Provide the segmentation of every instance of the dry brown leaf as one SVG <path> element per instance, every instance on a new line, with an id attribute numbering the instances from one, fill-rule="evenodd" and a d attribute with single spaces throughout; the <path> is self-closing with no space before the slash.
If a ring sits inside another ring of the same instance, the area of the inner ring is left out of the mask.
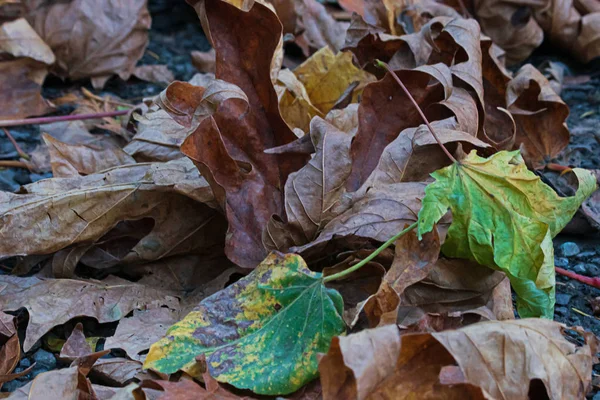
<path id="1" fill-rule="evenodd" d="M 384 283 L 377 293 L 370 297 L 365 306 L 365 310 L 371 327 L 381 324 L 395 324 L 397 319 L 397 309 L 400 304 L 400 296 L 406 288 L 422 280 L 428 276 L 438 258 L 440 250 L 440 241 L 438 233 L 434 230 L 426 235 L 419 241 L 415 232 L 411 231 L 399 239 L 395 244 L 395 256 L 393 264 L 383 279 Z"/>
<path id="2" fill-rule="evenodd" d="M 355 82 L 359 82 L 353 93 L 353 100 L 355 103 L 366 85 L 370 82 L 375 81 L 375 77 L 369 73 L 359 69 L 352 64 L 352 54 L 349 52 L 341 52 L 336 54 L 328 47 L 324 47 L 314 54 L 302 64 L 295 69 L 294 73 L 298 79 L 304 86 L 312 105 L 325 114 L 329 112 L 350 85 Z"/>
<path id="3" fill-rule="evenodd" d="M 89 374 L 90 378 L 96 381 L 112 386 L 117 386 L 121 387 L 126 385 L 136 378 L 136 375 L 142 371 L 142 365 L 140 362 L 118 357 L 115 358 L 103 359 L 98 360 L 93 366 Z"/>
<path id="4" fill-rule="evenodd" d="M 52 65 L 55 61 L 55 57 L 52 51 L 29 24 L 25 19 L 19 18 L 17 20 L 0 25 L 0 53 L 7 53 L 16 58 L 26 57 L 47 65 Z"/>
<path id="5" fill-rule="evenodd" d="M 163 392 L 156 400 L 248 400 L 252 400 L 253 398 L 246 396 L 241 397 L 232 393 L 221 387 L 219 383 L 206 372 L 203 376 L 206 388 L 202 387 L 191 380 L 183 379 L 177 382 L 172 382 L 161 380 L 147 380 L 142 382 L 142 387 L 153 389 Z"/>
<path id="6" fill-rule="evenodd" d="M 315 118 L 311 121 L 310 134 L 316 152 L 308 164 L 298 171 L 290 174 L 285 185 L 285 207 L 288 224 L 287 229 L 297 231 L 303 239 L 299 244 L 304 244 L 315 239 L 321 230 L 339 213 L 340 199 L 344 193 L 344 183 L 350 171 L 349 149 L 351 140 L 351 136 L 339 130 L 321 118 Z M 269 236 L 269 225 L 263 235 L 263 242 L 268 249 L 275 249 L 280 248 L 277 244 L 278 237 Z"/>
<path id="7" fill-rule="evenodd" d="M 18 119 L 33 116 L 42 115 L 50 111 L 52 108 L 49 102 L 44 99 L 41 94 L 41 87 L 48 72 L 48 65 L 26 58 L 22 58 L 14 60 L 0 62 L 0 119 Z"/>
<path id="8" fill-rule="evenodd" d="M 163 84 L 167 85 L 175 80 L 173 73 L 169 70 L 167 65 L 143 65 L 135 67 L 132 74 L 137 78 L 145 81 L 159 84 Z"/>
<path id="9" fill-rule="evenodd" d="M 320 362 L 324 399 L 344 398 L 349 399 L 477 399 L 500 398 L 525 399 L 544 395 L 544 389 L 550 399 L 582 398 L 590 387 L 590 374 L 598 342 L 591 333 L 583 333 L 585 344 L 578 346 L 571 343 L 564 335 L 564 325 L 555 322 L 541 319 L 526 319 L 522 320 L 498 322 L 494 321 L 478 323 L 464 328 L 436 333 L 399 335 L 395 326 L 382 327 L 335 339 L 329 352 Z M 535 385 L 534 381 L 540 382 L 541 386 Z"/>
<path id="10" fill-rule="evenodd" d="M 23 187 L 25 194 L 0 193 L 0 221 L 2 225 L 0 248 L 2 257 L 31 254 L 49 254 L 75 244 L 88 245 L 100 239 L 120 222 L 145 218 L 154 218 L 154 225 L 143 238 L 136 240 L 120 260 L 124 263 L 155 260 L 173 255 L 197 251 L 204 246 L 210 246 L 220 241 L 218 232 L 223 232 L 223 221 L 209 205 L 215 206 L 211 190 L 190 161 L 184 159 L 165 163 L 135 164 L 111 169 L 98 174 L 72 178 L 43 180 Z"/>
<path id="11" fill-rule="evenodd" d="M 67 361 L 71 362 L 81 357 L 84 357 L 94 352 L 93 351 L 86 339 L 85 335 L 83 331 L 83 323 L 77 323 L 67 340 L 64 344 L 60 352 L 59 357 Z"/>
<path id="12" fill-rule="evenodd" d="M 53 177 L 75 177 L 81 175 L 88 175 L 114 167 L 122 166 L 130 164 L 135 164 L 135 160 L 131 156 L 109 141 L 98 141 L 96 145 L 92 144 L 70 144 L 62 142 L 43 132 L 42 138 L 48 149 L 50 156 L 50 162 L 52 169 Z"/>
<path id="13" fill-rule="evenodd" d="M 113 279 L 110 284 L 99 281 L 89 281 L 62 279 L 41 280 L 33 277 L 29 278 L 22 278 L 11 276 L 1 276 L 0 281 L 0 293 L 2 297 L 1 309 L 5 311 L 15 311 L 25 306 L 29 314 L 29 322 L 23 347 L 26 352 L 45 334 L 51 329 L 66 322 L 75 317 L 86 316 L 95 318 L 101 323 L 117 321 L 124 317 L 133 310 L 152 304 L 164 306 L 174 309 L 179 308 L 179 301 L 174 297 L 170 296 L 159 290 L 120 279 Z M 62 299 L 58 303 L 55 299 Z"/>
<path id="14" fill-rule="evenodd" d="M 339 51 L 343 46 L 344 42 L 345 25 L 335 20 L 327 11 L 324 6 L 315 0 L 290 0 L 294 2 L 296 15 L 298 19 L 296 23 L 298 30 L 303 31 L 302 35 L 304 40 L 309 47 L 313 49 L 320 49 L 327 46 L 335 52 Z"/>
<path id="15" fill-rule="evenodd" d="M 359 127 L 351 147 L 352 161 L 352 171 L 346 186 L 349 191 L 357 190 L 367 179 L 376 166 L 386 146 L 392 142 L 404 129 L 420 125 L 422 121 L 420 116 L 402 90 L 388 73 L 382 80 L 369 84 L 365 89 L 358 111 Z M 424 109 L 431 104 L 439 102 L 449 96 L 448 83 L 452 81 L 449 69 L 442 63 L 424 70 L 396 71 L 419 105 Z M 429 81 L 433 76 L 443 84 L 429 85 Z"/>
<path id="16" fill-rule="evenodd" d="M 3 383 L 16 378 L 20 375 L 11 373 L 19 363 L 21 353 L 20 346 L 20 342 L 17 333 L 17 329 L 15 323 L 15 317 L 0 311 L 0 388 L 2 387 Z"/>
<path id="17" fill-rule="evenodd" d="M 261 240 L 262 231 L 273 214 L 283 215 L 281 190 L 289 174 L 302 166 L 305 158 L 301 155 L 268 155 L 264 150 L 292 142 L 296 137 L 279 114 L 277 98 L 271 79 L 271 63 L 281 35 L 281 27 L 275 14 L 268 8 L 256 2 L 249 11 L 243 11 L 222 1 L 211 1 L 203 4 L 216 52 L 216 78 L 227 80 L 241 89 L 236 92 L 218 94 L 219 98 L 211 98 L 210 93 L 198 92 L 197 100 L 187 101 L 188 107 L 183 114 L 189 116 L 181 119 L 192 121 L 196 107 L 202 99 L 207 103 L 198 109 L 203 109 L 213 104 L 213 114 L 203 120 L 195 131 L 187 138 L 182 147 L 183 152 L 194 161 L 209 182 L 229 221 L 229 228 L 225 251 L 229 258 L 237 264 L 246 267 L 254 267 L 267 255 Z M 181 93 L 181 97 L 194 96 L 189 92 Z M 248 26 L 257 28 L 248 31 Z"/>
<path id="18" fill-rule="evenodd" d="M 527 64 L 522 67 L 508 84 L 506 97 L 507 107 L 516 122 L 517 129 L 515 147 L 521 147 L 524 159 L 535 168 L 541 168 L 560 153 L 568 145 L 570 135 L 566 124 L 566 120 L 569 113 L 569 108 L 554 91 L 550 86 L 548 81 L 533 65 Z"/>
<path id="19" fill-rule="evenodd" d="M 53 70 L 57 75 L 73 79 L 92 78 L 93 87 L 102 87 L 108 78 L 115 74 L 119 76 L 126 81 L 132 73 L 138 60 L 142 57 L 148 41 L 148 32 L 151 21 L 145 0 L 109 0 L 102 3 L 84 0 L 75 0 L 68 2 L 42 2 L 34 0 L 27 0 L 28 13 L 27 18 L 36 31 L 55 53 L 57 61 Z"/>

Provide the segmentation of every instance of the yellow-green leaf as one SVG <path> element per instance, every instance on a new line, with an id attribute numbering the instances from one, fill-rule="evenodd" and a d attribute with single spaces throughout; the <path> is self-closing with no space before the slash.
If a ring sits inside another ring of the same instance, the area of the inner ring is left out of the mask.
<path id="1" fill-rule="evenodd" d="M 343 303 L 341 295 L 335 290 L 326 288 L 323 284 L 322 274 L 310 271 L 301 257 L 294 254 L 271 253 L 251 274 L 223 290 L 205 299 L 187 316 L 168 330 L 166 336 L 151 347 L 143 367 L 166 373 L 173 373 L 180 369 L 194 374 L 195 356 L 205 355 L 209 374 L 218 380 L 261 394 L 273 395 L 292 393 L 317 376 L 317 353 L 327 351 L 333 337 L 346 331 L 342 317 Z"/>
<path id="2" fill-rule="evenodd" d="M 449 257 L 475 259 L 478 263 L 506 272 L 517 295 L 517 310 L 522 317 L 553 317 L 555 277 L 552 239 L 568 223 L 581 204 L 596 188 L 595 178 L 590 172 L 582 169 L 572 169 L 579 181 L 579 188 L 574 196 L 561 198 L 537 176 L 527 169 L 519 151 L 501 151 L 488 158 L 479 157 L 473 150 L 460 164 L 456 163 L 431 174 L 437 181 L 427 186 L 419 215 L 419 236 L 432 230 L 434 224 L 450 209 L 453 219 L 442 252 Z"/>

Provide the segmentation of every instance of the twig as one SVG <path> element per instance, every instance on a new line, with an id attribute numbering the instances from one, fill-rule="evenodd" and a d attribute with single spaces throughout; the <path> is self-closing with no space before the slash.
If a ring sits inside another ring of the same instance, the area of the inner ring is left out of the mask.
<path id="1" fill-rule="evenodd" d="M 391 238 L 383 244 L 367 257 L 358 263 L 351 267 L 345 270 L 335 274 L 327 276 L 322 281 L 327 282 L 340 279 L 348 275 L 364 266 L 378 255 L 384 250 L 405 234 L 417 227 L 418 223 L 416 222 L 411 225 L 400 232 Z"/>
<path id="2" fill-rule="evenodd" d="M 18 120 L 0 120 L 0 127 L 5 127 L 30 125 L 46 124 L 56 122 L 80 120 L 99 119 L 107 117 L 113 117 L 127 114 L 131 110 L 120 110 L 118 111 L 74 115 L 56 116 L 24 119 Z"/>
<path id="3" fill-rule="evenodd" d="M 390 68 L 388 64 L 377 59 L 375 62 L 377 66 L 381 67 L 387 70 L 394 79 L 400 86 L 408 97 L 409 98 L 433 136 L 448 158 L 454 163 L 460 164 L 452 155 L 447 149 L 441 141 L 430 124 L 419 105 L 408 90 L 401 80 L 394 71 Z"/>
<path id="4" fill-rule="evenodd" d="M 0 160 L 0 169 L 1 167 L 10 168 L 19 168 L 30 169 L 30 166 L 26 163 L 22 161 L 12 160 Z"/>
<path id="5" fill-rule="evenodd" d="M 29 154 L 28 156 L 19 145 L 14 138 L 6 128 L 2 128 L 5 134 L 8 138 L 17 152 L 20 157 L 26 160 L 30 160 Z"/>
<path id="6" fill-rule="evenodd" d="M 557 273 L 568 277 L 577 281 L 596 288 L 600 289 L 600 278 L 593 277 L 595 278 L 584 276 L 558 267 L 554 267 Z"/>
<path id="7" fill-rule="evenodd" d="M 120 106 L 129 107 L 133 107 L 133 105 L 131 104 L 105 98 L 96 95 L 84 87 L 81 87 L 81 90 L 84 95 L 85 96 L 94 100 L 101 102 L 115 105 Z"/>

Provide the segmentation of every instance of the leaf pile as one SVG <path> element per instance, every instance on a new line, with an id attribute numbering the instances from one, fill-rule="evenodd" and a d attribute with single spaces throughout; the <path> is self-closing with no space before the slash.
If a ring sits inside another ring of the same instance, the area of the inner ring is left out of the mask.
<path id="1" fill-rule="evenodd" d="M 523 58 L 523 45 L 501 49 L 507 43 L 490 31 L 498 20 L 512 15 L 501 2 L 468 3 L 458 11 L 443 3 L 339 0 L 340 7 L 357 12 L 344 22 L 315 0 L 274 1 L 191 0 L 215 52 L 196 56 L 196 63 L 210 71 L 185 82 L 176 81 L 121 119 L 42 125 L 44 144 L 31 155 L 31 166 L 52 171 L 54 177 L 23 186 L 17 193 L 0 192 L 0 259 L 10 274 L 0 275 L 0 385 L 29 371 L 13 372 L 22 354 L 41 344 L 70 367 L 44 373 L 8 397 L 129 399 L 242 398 L 285 395 L 292 399 L 525 398 L 545 394 L 551 399 L 582 398 L 590 388 L 598 343 L 594 335 L 553 322 L 555 282 L 552 241 L 597 188 L 595 175 L 583 169 L 568 170 L 576 182 L 573 196 L 561 197 L 533 172 L 555 164 L 569 142 L 568 109 L 542 73 L 528 63 L 512 74 L 503 61 Z M 17 30 L 30 34 L 37 46 L 21 46 L 13 39 L 0 49 L 18 62 L 73 79 L 88 77 L 100 87 L 112 73 L 126 79 L 132 74 L 163 82 L 172 81 L 167 70 L 134 68 L 145 47 L 149 18 L 143 1 L 115 1 L 102 7 L 76 0 L 56 3 L 26 1 L 27 18 L 4 23 L 0 34 L 9 37 Z M 59 104 L 77 104 L 79 113 L 115 110 L 121 100 L 100 97 L 83 90 L 60 99 Z M 45 112 L 25 103 L 9 113 L 11 118 Z M 540 10 L 534 17 L 549 32 L 557 32 Z M 39 92 L 43 77 L 27 100 L 45 106 Z M 419 108 L 425 114 L 449 158 L 423 121 Z M 99 137 L 88 131 L 99 126 L 116 135 Z M 515 291 L 519 319 L 515 320 L 511 291 Z M 66 36 L 59 26 L 67 20 L 73 31 Z M 115 19 L 120 7 L 127 9 L 127 18 Z M 118 22 L 127 25 L 104 31 L 104 26 Z M 576 40 L 586 41 L 585 22 Z M 397 84 L 403 81 L 413 99 Z M 100 339 L 106 351 L 95 352 Z M 470 11 L 479 21 L 461 16 Z"/>

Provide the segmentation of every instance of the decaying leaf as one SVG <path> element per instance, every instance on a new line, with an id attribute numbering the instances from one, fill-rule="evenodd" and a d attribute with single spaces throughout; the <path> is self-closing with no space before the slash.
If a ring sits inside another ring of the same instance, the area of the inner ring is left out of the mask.
<path id="1" fill-rule="evenodd" d="M 271 253 L 251 274 L 225 289 L 204 300 L 184 319 L 170 328 L 165 337 L 152 346 L 143 366 L 170 374 L 181 369 L 191 372 L 194 367 L 196 355 L 206 355 L 206 366 L 211 376 L 220 381 L 229 383 L 239 388 L 247 388 L 259 394 L 285 394 L 293 392 L 314 378 L 317 373 L 317 352 L 323 352 L 328 348 L 331 338 L 345 331 L 342 298 L 336 290 L 325 288 L 320 274 L 308 270 L 304 261 L 298 255 Z"/>
<path id="2" fill-rule="evenodd" d="M 3 383 L 16 378 L 21 374 L 11 374 L 14 369 L 18 365 L 21 354 L 20 342 L 17 333 L 14 316 L 5 313 L 0 310 L 0 388 L 2 387 Z"/>
<path id="3" fill-rule="evenodd" d="M 173 73 L 169 70 L 167 65 L 144 65 L 136 67 L 133 71 L 133 76 L 139 79 L 153 83 L 168 84 L 175 80 Z"/>
<path id="4" fill-rule="evenodd" d="M 42 63 L 25 58 L 13 60 L 0 62 L 0 87 L 4 89 L 0 93 L 0 118 L 5 119 L 15 119 L 44 114 L 52 109 L 48 101 L 43 98 L 41 94 L 41 87 L 47 75 L 47 66 Z"/>
<path id="5" fill-rule="evenodd" d="M 57 61 L 52 71 L 60 76 L 74 79 L 91 78 L 95 87 L 101 87 L 114 73 L 126 81 L 133 72 L 136 63 L 142 56 L 148 42 L 148 32 L 151 20 L 145 0 L 110 0 L 102 4 L 83 0 L 75 0 L 68 2 L 42 2 L 31 0 L 25 0 L 28 11 L 27 18 L 36 31 L 55 53 Z"/>
<path id="6" fill-rule="evenodd" d="M 319 367 L 322 377 L 324 399 L 412 399 L 474 399 L 507 398 L 523 399 L 547 395 L 549 399 L 582 398 L 590 385 L 589 369 L 594 361 L 598 343 L 596 338 L 590 333 L 583 333 L 585 344 L 577 346 L 565 338 L 565 326 L 552 321 L 535 319 L 497 322 L 493 321 L 475 324 L 464 328 L 436 333 L 400 335 L 394 325 L 364 331 L 354 335 L 334 338 L 330 351 L 321 361 Z"/>
<path id="7" fill-rule="evenodd" d="M 0 309 L 4 311 L 15 311 L 23 307 L 27 309 L 30 316 L 23 348 L 27 352 L 41 337 L 54 327 L 64 323 L 75 317 L 86 316 L 96 318 L 100 323 L 116 321 L 124 317 L 131 311 L 153 303 L 163 305 L 176 310 L 179 303 L 177 299 L 158 290 L 122 280 L 116 280 L 110 283 L 104 283 L 100 281 L 89 281 L 62 279 L 41 280 L 35 277 L 27 278 L 22 278 L 10 276 L 0 276 L 0 292 L 2 300 L 0 304 Z M 58 303 L 55 299 L 62 299 Z M 46 305 L 53 304 L 52 308 Z"/>
<path id="8" fill-rule="evenodd" d="M 464 160 L 431 174 L 437 180 L 426 188 L 423 206 L 419 213 L 419 236 L 432 230 L 434 225 L 448 210 L 452 210 L 453 219 L 442 249 L 446 256 L 459 258 L 474 259 L 479 263 L 505 272 L 511 281 L 511 285 L 517 294 L 517 310 L 522 317 L 534 316 L 552 318 L 553 314 L 555 285 L 553 248 L 551 239 L 567 224 L 582 203 L 596 188 L 595 178 L 587 170 L 573 169 L 579 181 L 579 187 L 575 196 L 562 198 L 527 169 L 519 152 L 500 152 L 486 159 L 480 157 L 473 151 Z"/>

